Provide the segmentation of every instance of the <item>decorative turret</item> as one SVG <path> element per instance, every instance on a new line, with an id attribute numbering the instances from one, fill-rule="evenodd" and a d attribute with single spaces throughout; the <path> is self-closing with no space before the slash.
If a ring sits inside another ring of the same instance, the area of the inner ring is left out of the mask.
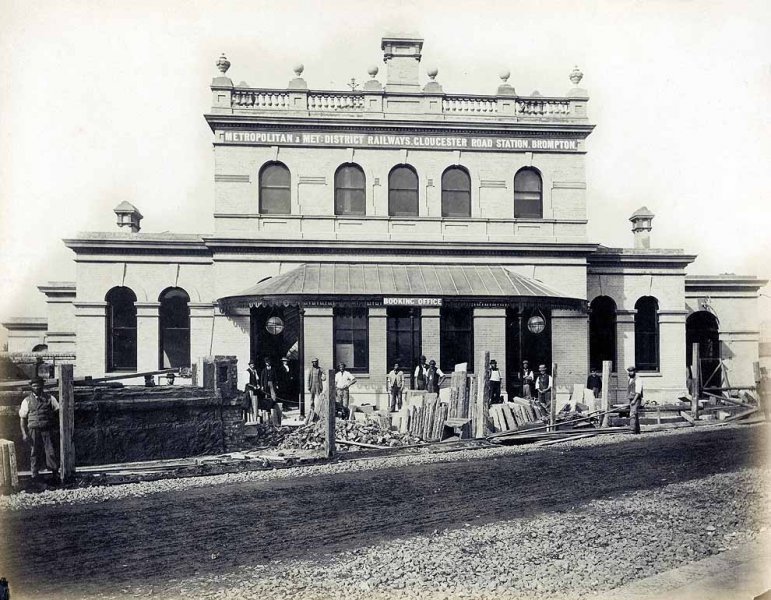
<path id="1" fill-rule="evenodd" d="M 646 249 L 650 248 L 650 233 L 652 229 L 652 221 L 654 214 L 646 207 L 642 207 L 634 212 L 630 219 L 633 225 L 632 230 L 634 237 L 634 247 L 637 249 Z"/>
<path id="2" fill-rule="evenodd" d="M 132 233 L 136 233 L 140 231 L 140 222 L 143 217 L 137 208 L 131 204 L 123 200 L 114 210 L 114 211 L 118 218 L 117 223 L 118 227 L 129 227 Z"/>
<path id="3" fill-rule="evenodd" d="M 387 66 L 386 90 L 390 92 L 420 92 L 419 77 L 419 65 L 422 55 L 423 39 L 412 34 L 396 34 L 383 37 L 381 43 L 381 48 L 384 53 L 384 61 Z"/>

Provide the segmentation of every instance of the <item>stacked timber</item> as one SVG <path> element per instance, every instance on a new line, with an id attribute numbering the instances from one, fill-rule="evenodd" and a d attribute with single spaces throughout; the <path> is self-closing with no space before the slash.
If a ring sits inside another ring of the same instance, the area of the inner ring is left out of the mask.
<path id="1" fill-rule="evenodd" d="M 496 431 L 511 431 L 536 423 L 540 424 L 546 416 L 539 407 L 531 406 L 530 402 L 522 398 L 514 397 L 511 401 L 500 404 L 495 404 L 490 406 L 490 416 Z"/>
<path id="2" fill-rule="evenodd" d="M 0 493 L 9 493 L 19 488 L 16 456 L 14 443 L 9 440 L 0 439 Z"/>
<path id="3" fill-rule="evenodd" d="M 421 391 L 409 391 L 406 397 L 406 411 L 401 415 L 400 430 L 404 431 L 425 441 L 441 441 L 448 420 L 471 419 L 471 397 L 467 388 L 467 376 L 465 371 L 453 372 L 447 402 L 442 401 L 438 394 Z"/>

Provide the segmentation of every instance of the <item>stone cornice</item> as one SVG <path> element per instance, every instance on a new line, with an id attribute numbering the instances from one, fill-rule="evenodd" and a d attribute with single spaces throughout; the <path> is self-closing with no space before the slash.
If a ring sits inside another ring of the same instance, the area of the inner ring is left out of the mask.
<path id="1" fill-rule="evenodd" d="M 679 250 L 667 249 L 645 250 L 641 251 L 632 249 L 614 249 L 601 248 L 588 259 L 590 274 L 592 268 L 602 269 L 610 267 L 617 267 L 636 269 L 655 268 L 664 266 L 676 268 L 684 268 L 696 259 L 697 255 L 686 254 Z"/>
<path id="2" fill-rule="evenodd" d="M 754 276 L 743 276 L 731 274 L 724 274 L 711 276 L 699 275 L 686 275 L 685 280 L 685 291 L 686 295 L 694 295 L 712 292 L 725 292 L 736 291 L 757 293 L 760 289 L 768 283 L 768 280 L 759 278 Z"/>

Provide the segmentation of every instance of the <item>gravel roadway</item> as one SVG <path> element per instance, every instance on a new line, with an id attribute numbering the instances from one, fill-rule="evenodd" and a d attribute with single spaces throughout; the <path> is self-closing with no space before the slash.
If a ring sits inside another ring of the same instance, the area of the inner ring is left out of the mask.
<path id="1" fill-rule="evenodd" d="M 769 466 L 766 455 L 769 426 L 765 425 L 685 429 L 631 437 L 588 438 L 544 447 L 501 448 L 424 456 L 388 457 L 299 469 L 101 488 L 17 495 L 0 503 L 0 524 L 6 539 L 0 559 L 0 576 L 8 577 L 14 598 L 113 598 L 136 597 L 185 598 L 475 598 L 584 597 L 714 554 L 754 538 L 769 525 Z"/>

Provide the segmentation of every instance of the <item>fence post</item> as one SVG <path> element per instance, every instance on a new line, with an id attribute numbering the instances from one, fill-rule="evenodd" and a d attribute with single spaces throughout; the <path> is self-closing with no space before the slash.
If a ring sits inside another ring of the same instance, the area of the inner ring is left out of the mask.
<path id="1" fill-rule="evenodd" d="M 73 364 L 60 364 L 59 369 L 59 404 L 60 426 L 60 476 L 62 483 L 68 482 L 74 474 L 75 470 L 74 425 L 74 398 L 73 375 Z"/>

